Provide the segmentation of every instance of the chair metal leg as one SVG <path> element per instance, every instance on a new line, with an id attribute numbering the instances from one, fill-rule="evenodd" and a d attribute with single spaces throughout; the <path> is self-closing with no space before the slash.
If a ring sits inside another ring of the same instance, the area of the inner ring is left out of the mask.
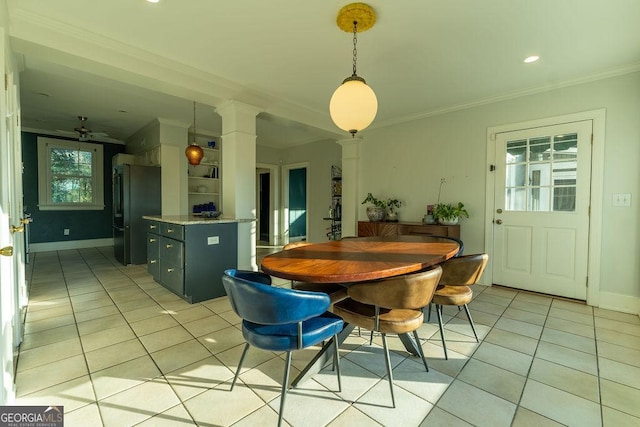
<path id="1" fill-rule="evenodd" d="M 392 407 L 395 408 L 395 400 L 393 386 L 393 382 L 392 369 L 390 359 L 389 350 L 387 345 L 386 334 L 383 333 L 381 334 L 382 338 L 385 355 L 385 358 L 387 369 L 389 383 L 391 395 L 392 403 Z"/>
<path id="2" fill-rule="evenodd" d="M 282 422 L 283 415 L 285 402 L 289 379 L 290 369 L 291 364 L 292 352 L 288 350 L 286 358 L 284 377 L 282 385 L 281 400 L 279 414 L 278 423 L 278 427 L 280 427 Z"/>
<path id="3" fill-rule="evenodd" d="M 420 345 L 420 340 L 417 331 L 418 330 L 414 330 L 413 333 L 415 340 L 417 344 L 417 347 L 427 372 L 429 372 L 429 370 L 421 344 Z"/>
<path id="4" fill-rule="evenodd" d="M 337 334 L 333 336 L 334 348 L 334 352 L 335 362 L 334 362 L 337 373 L 338 385 L 338 391 L 341 392 L 341 377 L 340 364 L 338 344 L 338 336 Z"/>
<path id="5" fill-rule="evenodd" d="M 436 305 L 436 311 L 438 319 L 441 336 L 441 340 L 443 345 L 445 360 L 448 360 L 448 356 L 446 347 L 446 343 L 444 333 L 444 329 L 442 321 L 442 306 L 440 305 Z"/>
<path id="6" fill-rule="evenodd" d="M 467 304 L 464 304 L 464 308 L 470 324 L 473 332 L 476 339 L 476 342 L 479 342 L 478 336 L 476 332 L 475 326 L 469 311 Z"/>
<path id="7" fill-rule="evenodd" d="M 429 322 L 431 317 L 432 307 L 432 303 L 429 303 L 428 308 L 428 314 L 427 321 Z"/>
<path id="8" fill-rule="evenodd" d="M 370 340 L 369 344 L 371 347 L 373 340 L 374 331 L 371 331 L 370 334 Z"/>
<path id="9" fill-rule="evenodd" d="M 237 370 L 235 375 L 231 386 L 230 391 L 234 390 L 233 389 L 242 367 L 243 361 L 250 346 L 247 342 L 246 344 L 240 359 Z"/>

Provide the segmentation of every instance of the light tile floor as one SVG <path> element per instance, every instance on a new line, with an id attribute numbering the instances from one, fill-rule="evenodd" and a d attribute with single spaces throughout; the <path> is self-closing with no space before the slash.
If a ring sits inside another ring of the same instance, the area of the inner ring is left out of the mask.
<path id="1" fill-rule="evenodd" d="M 28 267 L 31 285 L 30 298 L 16 376 L 17 404 L 64 405 L 66 426 L 89 426 L 276 425 L 284 355 L 253 349 L 249 351 L 239 382 L 233 392 L 228 391 L 244 344 L 238 320 L 225 297 L 191 305 L 161 287 L 146 273 L 146 266 L 120 266 L 113 258 L 111 248 L 35 253 Z M 444 360 L 435 317 L 419 331 L 430 368 L 428 374 L 418 359 L 408 356 L 398 339 L 391 339 L 397 407 L 391 408 L 379 336 L 370 347 L 366 336 L 351 335 L 341 348 L 343 391 L 338 394 L 335 374 L 328 368 L 289 392 L 283 419 L 291 426 L 423 426 L 550 426 L 554 425 L 605 426 L 640 425 L 640 317 L 604 310 L 560 299 L 496 287 L 476 286 L 470 308 L 482 340 L 476 344 L 463 312 L 445 307 L 449 360 Z M 294 353 L 294 377 L 316 351 L 311 349 Z"/>

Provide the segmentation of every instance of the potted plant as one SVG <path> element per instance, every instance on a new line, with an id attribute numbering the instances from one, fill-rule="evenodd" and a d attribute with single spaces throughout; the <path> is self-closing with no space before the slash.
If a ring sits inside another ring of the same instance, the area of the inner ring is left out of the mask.
<path id="1" fill-rule="evenodd" d="M 386 200 L 387 210 L 387 220 L 390 221 L 398 221 L 398 214 L 397 209 L 401 207 L 403 203 L 399 200 L 395 198 L 390 198 Z"/>
<path id="2" fill-rule="evenodd" d="M 460 217 L 464 217 L 468 218 L 469 216 L 462 202 L 458 202 L 457 204 L 446 203 L 439 203 L 433 206 L 433 215 L 436 220 L 440 223 L 446 225 L 453 225 L 458 223 Z"/>
<path id="3" fill-rule="evenodd" d="M 372 206 L 368 206 L 366 210 L 367 215 L 370 221 L 382 221 L 385 216 L 387 205 L 387 201 L 379 199 L 373 196 L 372 193 L 368 193 L 366 197 L 361 204 L 369 203 Z"/>

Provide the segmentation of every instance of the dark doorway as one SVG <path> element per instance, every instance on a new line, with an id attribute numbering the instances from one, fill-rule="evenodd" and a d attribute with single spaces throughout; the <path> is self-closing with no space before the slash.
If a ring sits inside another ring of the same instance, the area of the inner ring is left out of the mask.
<path id="1" fill-rule="evenodd" d="M 259 175 L 259 240 L 262 241 L 269 242 L 270 228 L 270 172 L 262 173 L 262 171 Z"/>

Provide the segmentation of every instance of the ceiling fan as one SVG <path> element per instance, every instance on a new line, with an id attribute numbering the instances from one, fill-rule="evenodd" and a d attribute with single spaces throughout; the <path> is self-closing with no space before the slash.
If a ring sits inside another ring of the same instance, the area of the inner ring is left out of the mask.
<path id="1" fill-rule="evenodd" d="M 87 141 L 98 138 L 103 137 L 108 137 L 108 134 L 104 132 L 94 132 L 90 129 L 86 127 L 86 123 L 88 119 L 86 116 L 77 116 L 80 121 L 80 125 L 74 128 L 74 132 L 68 131 L 59 131 L 67 134 L 75 134 L 78 138 L 79 141 Z"/>

